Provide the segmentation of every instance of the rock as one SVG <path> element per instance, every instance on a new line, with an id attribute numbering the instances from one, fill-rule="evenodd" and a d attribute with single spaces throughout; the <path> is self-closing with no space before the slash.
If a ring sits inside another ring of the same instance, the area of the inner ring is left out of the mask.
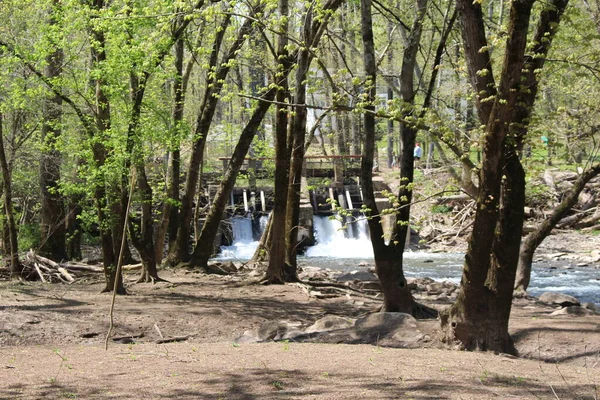
<path id="1" fill-rule="evenodd" d="M 358 265 L 358 266 L 363 267 L 369 266 L 368 265 L 368 263 L 364 261 L 361 261 Z"/>
<path id="2" fill-rule="evenodd" d="M 594 312 L 590 310 L 580 306 L 568 306 L 563 308 L 562 308 L 551 313 L 551 315 L 573 315 L 582 316 L 589 315 L 593 313 Z"/>
<path id="3" fill-rule="evenodd" d="M 577 263 L 576 266 L 579 267 L 585 267 L 589 266 L 589 264 L 584 262 L 580 262 L 582 263 Z"/>
<path id="4" fill-rule="evenodd" d="M 600 260 L 600 250 L 594 250 L 592 251 L 591 252 L 591 258 L 592 262 L 599 262 Z"/>
<path id="5" fill-rule="evenodd" d="M 560 305 L 564 307 L 573 306 L 579 306 L 580 304 L 576 298 L 572 296 L 554 292 L 544 292 L 539 298 L 540 301 L 551 305 Z"/>
<path id="6" fill-rule="evenodd" d="M 355 270 L 356 271 L 351 271 L 347 273 L 343 274 L 335 279 L 339 282 L 356 281 L 354 280 L 365 281 L 373 281 L 378 280 L 377 276 L 367 271 L 363 271 Z"/>
<path id="7" fill-rule="evenodd" d="M 596 305 L 594 303 L 590 303 L 589 302 L 585 303 L 582 303 L 581 306 L 587 309 L 592 311 L 596 311 L 597 309 Z"/>
<path id="8" fill-rule="evenodd" d="M 423 338 L 423 334 L 417 329 L 417 322 L 415 318 L 408 314 L 402 313 L 375 313 L 366 316 L 356 321 L 353 336 L 362 342 L 373 343 L 377 342 L 387 345 L 396 345 L 405 346 L 414 344 Z"/>
<path id="9" fill-rule="evenodd" d="M 337 316 L 333 315 L 328 315 L 318 320 L 312 325 L 308 327 L 305 331 L 305 333 L 324 332 L 341 329 L 349 328 L 354 325 L 354 320 L 347 318 Z"/>
<path id="10" fill-rule="evenodd" d="M 439 295 L 436 299 L 436 301 L 441 301 L 445 302 L 450 300 L 448 296 L 446 294 L 443 294 Z"/>
<path id="11" fill-rule="evenodd" d="M 221 268 L 222 269 L 227 272 L 232 273 L 238 272 L 237 271 L 238 269 L 233 262 L 229 261 L 227 261 L 222 263 Z"/>
<path id="12" fill-rule="evenodd" d="M 312 281 L 317 280 L 324 280 L 329 279 L 329 273 L 326 271 L 318 267 L 307 266 L 302 268 L 302 272 L 298 275 L 304 280 Z"/>
<path id="13" fill-rule="evenodd" d="M 243 335 L 239 337 L 234 340 L 234 343 L 239 344 L 256 343 L 260 341 L 254 336 L 243 334 L 245 335 Z"/>
<path id="14" fill-rule="evenodd" d="M 426 287 L 427 294 L 430 295 L 438 295 L 442 294 L 444 290 L 443 285 L 442 285 L 438 283 L 431 283 L 433 284 L 428 284 Z"/>
<path id="15" fill-rule="evenodd" d="M 205 272 L 209 274 L 226 275 L 231 274 L 237 272 L 237 269 L 234 264 L 230 260 L 225 262 L 209 262 L 205 268 Z"/>
<path id="16" fill-rule="evenodd" d="M 257 339 L 260 341 L 265 341 L 275 339 L 279 337 L 283 337 L 287 333 L 288 329 L 287 324 L 277 321 L 267 321 L 261 325 L 257 332 Z"/>
<path id="17" fill-rule="evenodd" d="M 284 340 L 291 339 L 295 339 L 302 336 L 306 335 L 306 333 L 304 331 L 300 330 L 292 330 L 283 335 L 282 338 Z"/>

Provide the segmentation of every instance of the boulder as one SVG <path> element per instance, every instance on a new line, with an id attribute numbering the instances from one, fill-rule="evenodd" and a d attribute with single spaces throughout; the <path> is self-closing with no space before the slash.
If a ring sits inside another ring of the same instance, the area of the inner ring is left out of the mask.
<path id="1" fill-rule="evenodd" d="M 586 308 L 579 306 L 569 306 L 562 308 L 551 313 L 551 315 L 568 315 L 583 316 L 593 314 L 594 312 Z"/>
<path id="2" fill-rule="evenodd" d="M 312 325 L 308 327 L 305 331 L 307 333 L 324 332 L 341 329 L 349 328 L 354 325 L 354 320 L 347 318 L 337 316 L 333 315 L 328 315 L 318 320 Z"/>
<path id="3" fill-rule="evenodd" d="M 325 270 L 318 267 L 307 266 L 302 268 L 302 270 L 299 274 L 300 278 L 304 280 L 312 281 L 317 280 L 325 280 L 330 278 L 329 273 Z"/>
<path id="4" fill-rule="evenodd" d="M 444 291 L 444 287 L 442 284 L 436 283 L 431 283 L 426 286 L 426 290 L 428 295 L 434 295 L 436 296 L 442 294 Z"/>
<path id="5" fill-rule="evenodd" d="M 358 280 L 359 281 L 371 281 L 378 280 L 377 276 L 370 272 L 362 270 L 354 270 L 356 271 L 351 271 L 347 273 L 343 274 L 335 279 L 339 282 L 345 282 Z"/>
<path id="6" fill-rule="evenodd" d="M 357 320 L 355 326 L 353 337 L 361 342 L 373 343 L 377 342 L 385 345 L 408 346 L 416 343 L 423 338 L 423 334 L 417 329 L 417 322 L 415 318 L 408 314 L 402 313 L 393 313 L 386 312 L 371 314 Z"/>
<path id="7" fill-rule="evenodd" d="M 572 296 L 554 292 L 544 292 L 539 298 L 540 301 L 551 305 L 559 305 L 564 307 L 573 306 L 579 306 L 580 302 L 576 298 Z"/>

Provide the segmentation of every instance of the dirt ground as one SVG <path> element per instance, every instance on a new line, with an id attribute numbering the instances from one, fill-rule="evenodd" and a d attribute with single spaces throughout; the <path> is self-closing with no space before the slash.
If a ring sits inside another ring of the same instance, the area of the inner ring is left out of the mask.
<path id="1" fill-rule="evenodd" d="M 597 399 L 600 395 L 600 316 L 551 316 L 553 309 L 532 299 L 516 299 L 510 328 L 521 358 L 504 355 L 463 352 L 450 349 L 437 340 L 438 320 L 419 321 L 418 328 L 431 339 L 414 348 L 388 348 L 367 344 L 273 342 L 252 344 L 238 344 L 233 341 L 247 330 L 258 328 L 263 322 L 277 320 L 304 328 L 327 314 L 357 318 L 376 309 L 379 301 L 356 293 L 321 299 L 311 297 L 299 286 L 240 286 L 239 278 L 199 274 L 184 270 L 165 270 L 160 273 L 169 283 L 134 284 L 135 274 L 127 275 L 130 295 L 117 298 L 114 319 L 116 329 L 105 351 L 104 342 L 109 324 L 110 295 L 99 293 L 102 287 L 101 276 L 93 276 L 71 285 L 0 281 L 0 399 L 7 399 L 113 399 L 301 399 L 488 399 Z M 440 310 L 450 303 L 429 302 Z M 165 339 L 179 342 L 159 343 Z"/>

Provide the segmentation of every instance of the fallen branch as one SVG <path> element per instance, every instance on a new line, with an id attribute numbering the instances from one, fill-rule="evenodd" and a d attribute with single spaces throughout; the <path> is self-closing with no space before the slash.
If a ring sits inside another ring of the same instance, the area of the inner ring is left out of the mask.
<path id="1" fill-rule="evenodd" d="M 154 342 L 157 344 L 163 344 L 168 343 L 185 341 L 190 338 L 188 337 L 190 336 L 181 336 L 177 337 L 167 338 L 159 339 L 158 339 Z"/>

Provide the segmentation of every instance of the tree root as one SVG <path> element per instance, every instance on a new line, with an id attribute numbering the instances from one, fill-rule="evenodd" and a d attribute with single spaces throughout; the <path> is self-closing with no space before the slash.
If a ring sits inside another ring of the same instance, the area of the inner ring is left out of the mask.
<path id="1" fill-rule="evenodd" d="M 148 283 L 156 284 L 156 283 L 160 282 L 171 283 L 171 282 L 165 279 L 158 277 L 159 276 L 155 277 L 149 276 L 151 277 L 145 277 L 143 274 L 139 279 L 135 281 L 135 284 Z"/>
<path id="2" fill-rule="evenodd" d="M 436 309 L 432 308 L 420 303 L 415 302 L 412 313 L 413 317 L 417 319 L 435 319 L 438 317 L 439 313 Z"/>

